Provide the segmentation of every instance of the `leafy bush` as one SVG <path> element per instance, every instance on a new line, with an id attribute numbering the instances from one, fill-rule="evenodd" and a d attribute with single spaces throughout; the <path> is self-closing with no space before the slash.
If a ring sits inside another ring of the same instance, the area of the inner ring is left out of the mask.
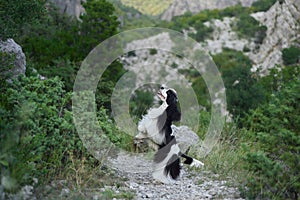
<path id="1" fill-rule="evenodd" d="M 58 176 L 68 162 L 68 157 L 70 152 L 74 152 L 75 155 L 79 155 L 83 150 L 82 145 L 74 129 L 72 122 L 72 116 L 70 112 L 67 108 L 70 102 L 70 93 L 66 93 L 62 88 L 63 84 L 58 78 L 41 81 L 37 78 L 22 78 L 10 85 L 5 94 L 4 100 L 1 104 L 1 144 L 2 158 L 6 163 L 7 172 L 1 170 L 1 175 L 9 175 L 17 180 L 21 183 L 33 181 L 28 178 L 36 178 L 44 180 L 53 176 Z"/>
<path id="2" fill-rule="evenodd" d="M 154 55 L 157 54 L 157 49 L 155 49 L 151 48 L 149 51 L 150 55 Z"/>
<path id="3" fill-rule="evenodd" d="M 137 90 L 131 99 L 130 104 L 130 112 L 131 116 L 136 117 L 134 118 L 140 119 L 142 115 L 146 114 L 147 111 L 153 103 L 153 93 L 149 91 L 145 90 Z"/>
<path id="4" fill-rule="evenodd" d="M 200 76 L 194 80 L 192 84 L 192 87 L 195 92 L 196 96 L 197 94 L 197 98 L 199 105 L 200 105 L 204 107 L 209 110 L 211 105 L 209 93 L 205 82 L 204 79 Z"/>
<path id="5" fill-rule="evenodd" d="M 211 33 L 212 33 L 214 29 L 212 27 L 208 27 L 202 23 L 200 23 L 195 26 L 196 33 L 188 33 L 190 34 L 188 35 L 194 39 L 199 42 L 203 42 L 206 38 L 208 38 Z"/>
<path id="6" fill-rule="evenodd" d="M 27 60 L 30 60 L 37 64 L 37 71 L 47 65 L 52 66 L 56 65 L 55 61 L 62 59 L 68 59 L 72 61 L 80 61 L 83 57 L 82 52 L 79 52 L 79 48 L 78 22 L 69 16 L 65 14 L 60 14 L 58 9 L 50 5 L 47 12 L 47 15 L 40 18 L 38 23 L 34 23 L 27 26 L 26 30 L 26 34 L 15 38 L 15 39 L 22 47 L 27 57 Z"/>
<path id="7" fill-rule="evenodd" d="M 296 78 L 300 76 L 300 74 L 299 67 L 295 66 L 287 66 L 283 67 L 279 66 L 275 66 L 277 67 L 272 68 L 268 76 L 263 77 L 259 80 L 259 84 L 264 88 L 265 94 L 265 96 L 268 98 L 265 100 L 269 100 L 272 96 L 273 94 L 278 93 L 281 89 L 287 83 L 291 80 L 295 80 Z"/>
<path id="8" fill-rule="evenodd" d="M 116 33 L 119 23 L 114 15 L 114 9 L 112 5 L 104 0 L 97 1 L 95 0 L 89 0 L 83 4 L 86 12 L 81 18 L 82 22 L 79 22 L 75 19 L 65 14 L 60 14 L 57 8 L 49 6 L 47 14 L 39 19 L 39 23 L 34 23 L 27 27 L 27 32 L 22 36 L 16 38 L 21 45 L 28 56 L 40 65 L 39 67 L 56 64 L 52 62 L 61 59 L 73 61 L 75 62 L 82 61 L 93 48 L 105 39 Z"/>
<path id="9" fill-rule="evenodd" d="M 114 14 L 115 9 L 114 9 L 113 5 L 104 0 L 87 0 L 86 3 L 83 3 L 83 7 L 85 8 L 86 13 L 81 16 L 82 24 L 81 22 L 79 28 L 80 34 L 79 47 L 78 51 L 82 53 L 84 57 L 97 45 L 104 40 L 117 33 L 117 30 L 119 23 L 116 16 Z"/>
<path id="10" fill-rule="evenodd" d="M 4 52 L 0 52 L 0 85 L 2 88 L 2 85 L 5 86 L 5 82 L 11 78 L 12 74 L 11 69 L 13 69 L 14 66 L 15 56 Z"/>
<path id="11" fill-rule="evenodd" d="M 230 112 L 235 118 L 242 117 L 251 109 L 256 108 L 265 99 L 264 95 L 264 91 L 261 85 L 259 84 L 257 79 L 253 75 L 250 70 L 251 68 L 251 62 L 248 57 L 244 56 L 242 52 L 238 52 L 233 50 L 224 49 L 222 53 L 213 56 L 214 61 L 219 68 L 220 69 L 225 86 L 226 90 L 227 105 Z"/>
<path id="12" fill-rule="evenodd" d="M 251 16 L 247 13 L 246 14 L 242 13 L 238 18 L 237 24 L 236 25 L 236 29 L 239 35 L 248 38 L 255 38 L 255 42 L 261 44 L 266 35 L 266 30 L 268 29 L 264 26 L 263 26 Z"/>
<path id="13" fill-rule="evenodd" d="M 1 26 L 0 33 L 0 40 L 5 40 L 8 38 L 17 37 L 23 34 L 25 27 L 29 24 L 36 23 L 40 20 L 38 19 L 45 14 L 45 6 L 44 1 L 38 0 L 30 0 L 32 1 L 24 0 L 12 0 L 8 1 L 0 1 L 0 22 Z"/>
<path id="14" fill-rule="evenodd" d="M 270 9 L 270 7 L 274 5 L 275 4 L 277 0 L 260 0 L 256 1 L 252 3 L 252 7 L 254 8 L 254 12 L 259 12 L 264 11 L 264 12 Z"/>
<path id="15" fill-rule="evenodd" d="M 220 10 L 220 16 L 223 17 L 238 17 L 242 14 L 249 14 L 252 12 L 251 8 L 245 7 L 244 7 L 241 5 L 237 5 L 229 7 L 228 7 L 222 10 Z"/>
<path id="16" fill-rule="evenodd" d="M 253 110 L 247 118 L 245 125 L 249 128 L 248 136 L 249 140 L 255 142 L 251 144 L 246 148 L 247 154 L 244 159 L 247 163 L 246 168 L 255 174 L 248 179 L 247 186 L 248 190 L 245 191 L 245 195 L 249 198 L 270 199 L 296 199 L 299 197 L 300 185 L 299 162 L 300 158 L 299 154 L 300 148 L 300 108 L 299 104 L 300 96 L 300 80 L 297 76 L 283 84 L 279 91 L 273 94 L 267 104 L 264 104 Z M 299 72 L 300 67 L 297 69 Z"/>
<path id="17" fill-rule="evenodd" d="M 99 1 L 93 0 L 89 0 L 83 4 L 87 13 L 81 16 L 81 22 L 79 22 L 73 18 L 64 14 L 60 14 L 57 8 L 49 5 L 46 14 L 38 18 L 38 22 L 27 24 L 25 33 L 17 36 L 16 41 L 22 46 L 27 58 L 27 62 L 32 63 L 41 75 L 48 77 L 60 76 L 64 82 L 65 89 L 69 91 L 72 90 L 74 79 L 76 75 L 76 71 L 79 69 L 80 63 L 96 45 L 117 32 L 117 28 L 119 23 L 114 15 L 114 9 L 112 5 L 104 0 Z"/>
<path id="18" fill-rule="evenodd" d="M 1 177 L 5 177 L 7 189 L 11 191 L 17 189 L 18 185 L 31 184 L 33 178 L 37 178 L 41 184 L 56 179 L 73 177 L 72 170 L 80 165 L 90 170 L 94 167 L 99 165 L 99 161 L 90 155 L 83 145 L 74 127 L 71 106 L 71 93 L 63 90 L 63 83 L 58 77 L 44 80 L 41 80 L 36 77 L 21 77 L 20 80 L 16 80 L 12 83 L 7 83 L 6 87 L 1 89 L 0 120 L 1 138 L 0 145 L 1 157 L 0 155 Z M 117 129 L 112 120 L 109 119 L 106 110 L 102 108 L 98 111 L 99 122 L 100 126 L 111 141 L 118 146 L 125 149 L 130 150 L 132 138 Z"/>
<path id="19" fill-rule="evenodd" d="M 300 48 L 293 46 L 291 46 L 291 47 L 283 49 L 282 52 L 282 58 L 285 65 L 290 65 L 295 64 L 300 62 Z"/>

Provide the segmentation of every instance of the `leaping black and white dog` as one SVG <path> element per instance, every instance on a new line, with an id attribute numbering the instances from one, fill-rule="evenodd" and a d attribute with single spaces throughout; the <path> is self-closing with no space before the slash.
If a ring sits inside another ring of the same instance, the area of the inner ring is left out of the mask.
<path id="1" fill-rule="evenodd" d="M 179 177 L 181 168 L 180 161 L 180 157 L 185 159 L 184 163 L 192 166 L 199 167 L 204 165 L 203 163 L 195 159 L 188 156 L 181 152 L 171 128 L 172 122 L 180 121 L 181 117 L 181 114 L 177 106 L 178 99 L 177 94 L 175 90 L 171 88 L 166 88 L 165 86 L 161 86 L 158 92 L 158 96 L 163 102 L 160 107 L 150 109 L 147 115 L 143 116 L 143 119 L 139 122 L 138 127 L 139 132 L 135 139 L 142 139 L 146 138 L 150 139 L 153 143 L 157 144 L 157 151 L 154 157 L 154 165 L 153 178 L 156 180 L 166 184 L 171 183 Z"/>

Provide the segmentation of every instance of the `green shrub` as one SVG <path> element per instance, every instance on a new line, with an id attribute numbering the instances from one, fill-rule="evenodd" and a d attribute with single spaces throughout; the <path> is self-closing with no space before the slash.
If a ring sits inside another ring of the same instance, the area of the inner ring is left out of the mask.
<path id="1" fill-rule="evenodd" d="M 7 1 L 0 1 L 0 22 L 1 26 L 0 33 L 0 40 L 5 40 L 8 38 L 14 38 L 19 36 L 26 32 L 26 26 L 32 24 L 39 23 L 39 19 L 44 15 L 46 11 L 45 6 L 45 2 L 40 0 L 11 0 Z"/>
<path id="2" fill-rule="evenodd" d="M 242 52 L 238 52 L 233 50 L 224 49 L 222 53 L 213 56 L 214 61 L 219 68 L 225 85 L 226 91 L 227 107 L 231 114 L 236 118 L 242 117 L 251 109 L 256 108 L 259 104 L 265 100 L 264 90 L 250 70 L 252 65 L 250 60 L 248 57 L 244 56 Z"/>
<path id="3" fill-rule="evenodd" d="M 157 49 L 150 49 L 149 51 L 150 55 L 154 55 L 157 54 Z"/>
<path id="4" fill-rule="evenodd" d="M 4 52 L 0 52 L 0 82 L 0 86 L 5 86 L 5 82 L 11 78 L 13 74 L 12 75 L 11 68 L 12 70 L 14 66 L 15 56 L 16 55 L 12 55 Z"/>
<path id="5" fill-rule="evenodd" d="M 18 180 L 21 184 L 30 182 L 33 177 L 44 180 L 53 176 L 58 176 L 68 162 L 69 153 L 74 151 L 74 154 L 79 156 L 84 150 L 82 145 L 76 133 L 73 125 L 71 112 L 67 108 L 70 103 L 70 93 L 66 93 L 62 88 L 63 84 L 58 78 L 41 81 L 37 78 L 21 78 L 21 81 L 15 81 L 6 92 L 5 104 L 1 103 L 1 109 L 2 113 L 1 118 L 1 144 L 1 152 L 6 155 L 4 160 L 8 163 L 7 167 L 9 171 L 10 176 Z M 2 177 L 4 175 L 1 170 Z"/>
<path id="6" fill-rule="evenodd" d="M 209 110 L 211 105 L 210 98 L 206 83 L 205 83 L 204 79 L 200 76 L 193 81 L 192 85 L 193 91 L 194 89 L 196 96 L 197 94 L 197 98 L 199 105 L 200 105 L 204 107 Z"/>
<path id="7" fill-rule="evenodd" d="M 188 35 L 194 39 L 199 42 L 203 42 L 206 38 L 208 38 L 211 33 L 212 33 L 214 29 L 212 27 L 208 27 L 202 23 L 200 23 L 195 26 L 196 33 L 188 33 L 190 34 Z"/>
<path id="8" fill-rule="evenodd" d="M 0 158 L 1 172 L 1 177 L 8 177 L 13 186 L 9 188 L 4 188 L 11 191 L 17 189 L 18 185 L 31 184 L 33 178 L 37 178 L 40 184 L 53 180 L 63 178 L 75 178 L 72 170 L 77 167 L 84 167 L 90 170 L 99 163 L 85 148 L 74 127 L 71 106 L 71 93 L 64 90 L 63 82 L 58 77 L 44 80 L 41 80 L 36 77 L 21 77 L 20 80 L 16 80 L 12 83 L 7 83 L 6 88 L 8 89 L 1 88 L 0 121 L 0 148 L 1 154 Z M 104 132 L 113 143 L 122 148 L 127 150 L 131 150 L 132 137 L 131 137 L 117 129 L 112 120 L 110 120 L 105 109 L 101 108 L 98 111 L 99 123 Z"/>
<path id="9" fill-rule="evenodd" d="M 300 185 L 299 162 L 300 158 L 299 154 L 300 148 L 300 108 L 299 104 L 300 94 L 300 81 L 298 76 L 283 84 L 279 91 L 273 94 L 267 104 L 264 104 L 253 110 L 244 123 L 249 130 L 248 135 L 249 140 L 253 142 L 246 148 L 247 154 L 244 159 L 247 163 L 246 168 L 255 174 L 249 178 L 246 186 L 248 189 L 244 191 L 246 196 L 251 199 L 255 198 L 264 199 L 296 199 L 299 197 Z"/>
<path id="10" fill-rule="evenodd" d="M 195 14 L 193 14 L 190 12 L 186 12 L 184 15 L 180 16 L 176 16 L 172 18 L 171 22 L 162 21 L 159 25 L 160 26 L 172 29 L 178 31 L 182 31 L 183 29 L 187 30 L 191 27 L 193 27 L 197 30 L 198 28 L 200 33 L 202 28 L 203 29 L 204 24 L 202 23 L 209 21 L 213 19 L 221 19 L 225 17 L 238 17 L 242 14 L 249 14 L 252 12 L 251 8 L 244 7 L 240 5 L 235 5 L 237 6 L 228 7 L 224 9 L 220 10 L 216 9 L 212 10 L 205 10 Z M 207 31 L 211 31 L 208 28 Z M 201 32 L 205 33 L 205 30 Z"/>
<path id="11" fill-rule="evenodd" d="M 246 13 L 243 13 L 239 15 L 238 20 L 236 26 L 236 30 L 240 36 L 243 36 L 247 38 L 255 38 L 255 42 L 259 44 L 261 44 L 266 35 L 267 28 L 264 26 L 260 25 L 260 23 L 253 18 L 250 14 Z"/>
<path id="12" fill-rule="evenodd" d="M 300 48 L 293 46 L 291 46 L 291 47 L 283 49 L 282 52 L 282 58 L 285 65 L 290 65 L 295 64 L 300 62 Z"/>
<path id="13" fill-rule="evenodd" d="M 94 47 L 104 40 L 117 33 L 117 29 L 119 24 L 119 22 L 114 14 L 115 9 L 114 9 L 113 5 L 109 3 L 105 0 L 87 0 L 86 3 L 83 3 L 83 7 L 85 8 L 86 13 L 81 16 L 82 23 L 80 23 L 79 29 L 80 33 L 79 42 L 79 51 L 83 54 L 84 58 Z"/>
<path id="14" fill-rule="evenodd" d="M 259 12 L 263 11 L 264 12 L 270 9 L 270 7 L 274 5 L 275 4 L 277 0 L 259 0 L 254 2 L 253 1 L 252 6 L 254 10 L 254 12 Z"/>
<path id="15" fill-rule="evenodd" d="M 124 132 L 123 132 L 116 127 L 113 120 L 109 118 L 108 113 L 107 115 L 107 110 L 106 110 L 102 108 L 98 110 L 97 115 L 100 127 L 104 132 L 110 141 L 111 142 L 118 147 L 128 151 L 133 151 L 133 145 L 132 140 L 133 142 L 133 137 Z"/>
<path id="16" fill-rule="evenodd" d="M 130 114 L 135 118 L 140 119 L 142 115 L 146 114 L 147 111 L 153 103 L 153 93 L 149 91 L 145 90 L 137 90 L 133 95 L 130 102 Z"/>
<path id="17" fill-rule="evenodd" d="M 99 1 L 93 0 L 89 0 L 82 5 L 85 7 L 86 13 L 81 16 L 81 22 L 65 14 L 60 14 L 57 8 L 48 5 L 47 13 L 39 18 L 37 23 L 27 24 L 25 33 L 16 37 L 16 41 L 21 45 L 27 57 L 27 62 L 32 63 L 41 75 L 48 77 L 60 76 L 65 84 L 65 88 L 69 91 L 72 89 L 76 71 L 79 69 L 80 63 L 88 54 L 93 48 L 101 42 L 117 32 L 117 28 L 119 23 L 114 15 L 114 9 L 112 5 L 104 0 Z"/>
<path id="18" fill-rule="evenodd" d="M 259 84 L 264 88 L 265 94 L 266 95 L 268 101 L 272 96 L 272 95 L 279 92 L 282 87 L 291 80 L 293 80 L 298 79 L 296 78 L 300 76 L 300 71 L 298 66 L 287 66 L 283 67 L 279 66 L 275 66 L 277 67 L 272 68 L 268 76 L 263 77 L 259 80 Z"/>

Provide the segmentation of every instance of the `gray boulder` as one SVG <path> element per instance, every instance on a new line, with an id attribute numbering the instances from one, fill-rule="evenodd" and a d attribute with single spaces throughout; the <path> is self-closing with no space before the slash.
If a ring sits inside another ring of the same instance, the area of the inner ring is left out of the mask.
<path id="1" fill-rule="evenodd" d="M 175 135 L 176 140 L 179 145 L 180 148 L 183 153 L 186 153 L 189 149 L 190 147 L 199 143 L 199 138 L 197 134 L 188 127 L 186 126 L 180 126 L 178 127 L 174 125 L 172 125 L 173 134 Z"/>
<path id="2" fill-rule="evenodd" d="M 177 142 L 182 152 L 185 153 L 194 145 L 198 144 L 199 143 L 199 139 L 198 135 L 186 126 L 180 126 L 178 127 L 174 125 L 172 125 L 173 135 L 174 133 Z M 134 139 L 134 143 L 136 152 L 145 152 L 151 149 L 157 151 L 158 149 L 158 145 L 154 143 L 150 140 L 147 138 L 145 139 Z"/>
<path id="3" fill-rule="evenodd" d="M 20 74 L 25 75 L 26 67 L 26 58 L 24 53 L 22 50 L 21 46 L 16 43 L 13 39 L 8 39 L 5 41 L 0 41 L 0 51 L 1 53 L 5 53 L 14 57 L 13 62 L 13 68 L 8 71 L 12 73 L 12 78 L 17 78 Z M 7 66 L 0 66 L 0 70 L 3 71 L 3 68 Z"/>

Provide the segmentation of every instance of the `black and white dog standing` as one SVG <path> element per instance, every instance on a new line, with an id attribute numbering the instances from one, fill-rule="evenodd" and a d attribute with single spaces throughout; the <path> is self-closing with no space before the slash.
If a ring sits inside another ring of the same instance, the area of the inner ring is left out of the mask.
<path id="1" fill-rule="evenodd" d="M 153 143 L 157 144 L 157 151 L 154 157 L 154 165 L 153 178 L 156 180 L 166 184 L 171 183 L 179 177 L 181 168 L 180 161 L 180 157 L 185 159 L 184 163 L 196 167 L 205 165 L 201 162 L 184 154 L 180 149 L 173 134 L 171 126 L 173 122 L 181 120 L 181 114 L 177 106 L 178 99 L 177 94 L 175 90 L 171 88 L 166 88 L 165 86 L 161 86 L 160 90 L 158 91 L 158 95 L 162 102 L 161 106 L 157 108 L 153 108 L 149 110 L 147 115 L 143 116 L 143 119 L 139 122 L 138 127 L 139 134 L 134 138 L 138 139 L 149 138 Z"/>

